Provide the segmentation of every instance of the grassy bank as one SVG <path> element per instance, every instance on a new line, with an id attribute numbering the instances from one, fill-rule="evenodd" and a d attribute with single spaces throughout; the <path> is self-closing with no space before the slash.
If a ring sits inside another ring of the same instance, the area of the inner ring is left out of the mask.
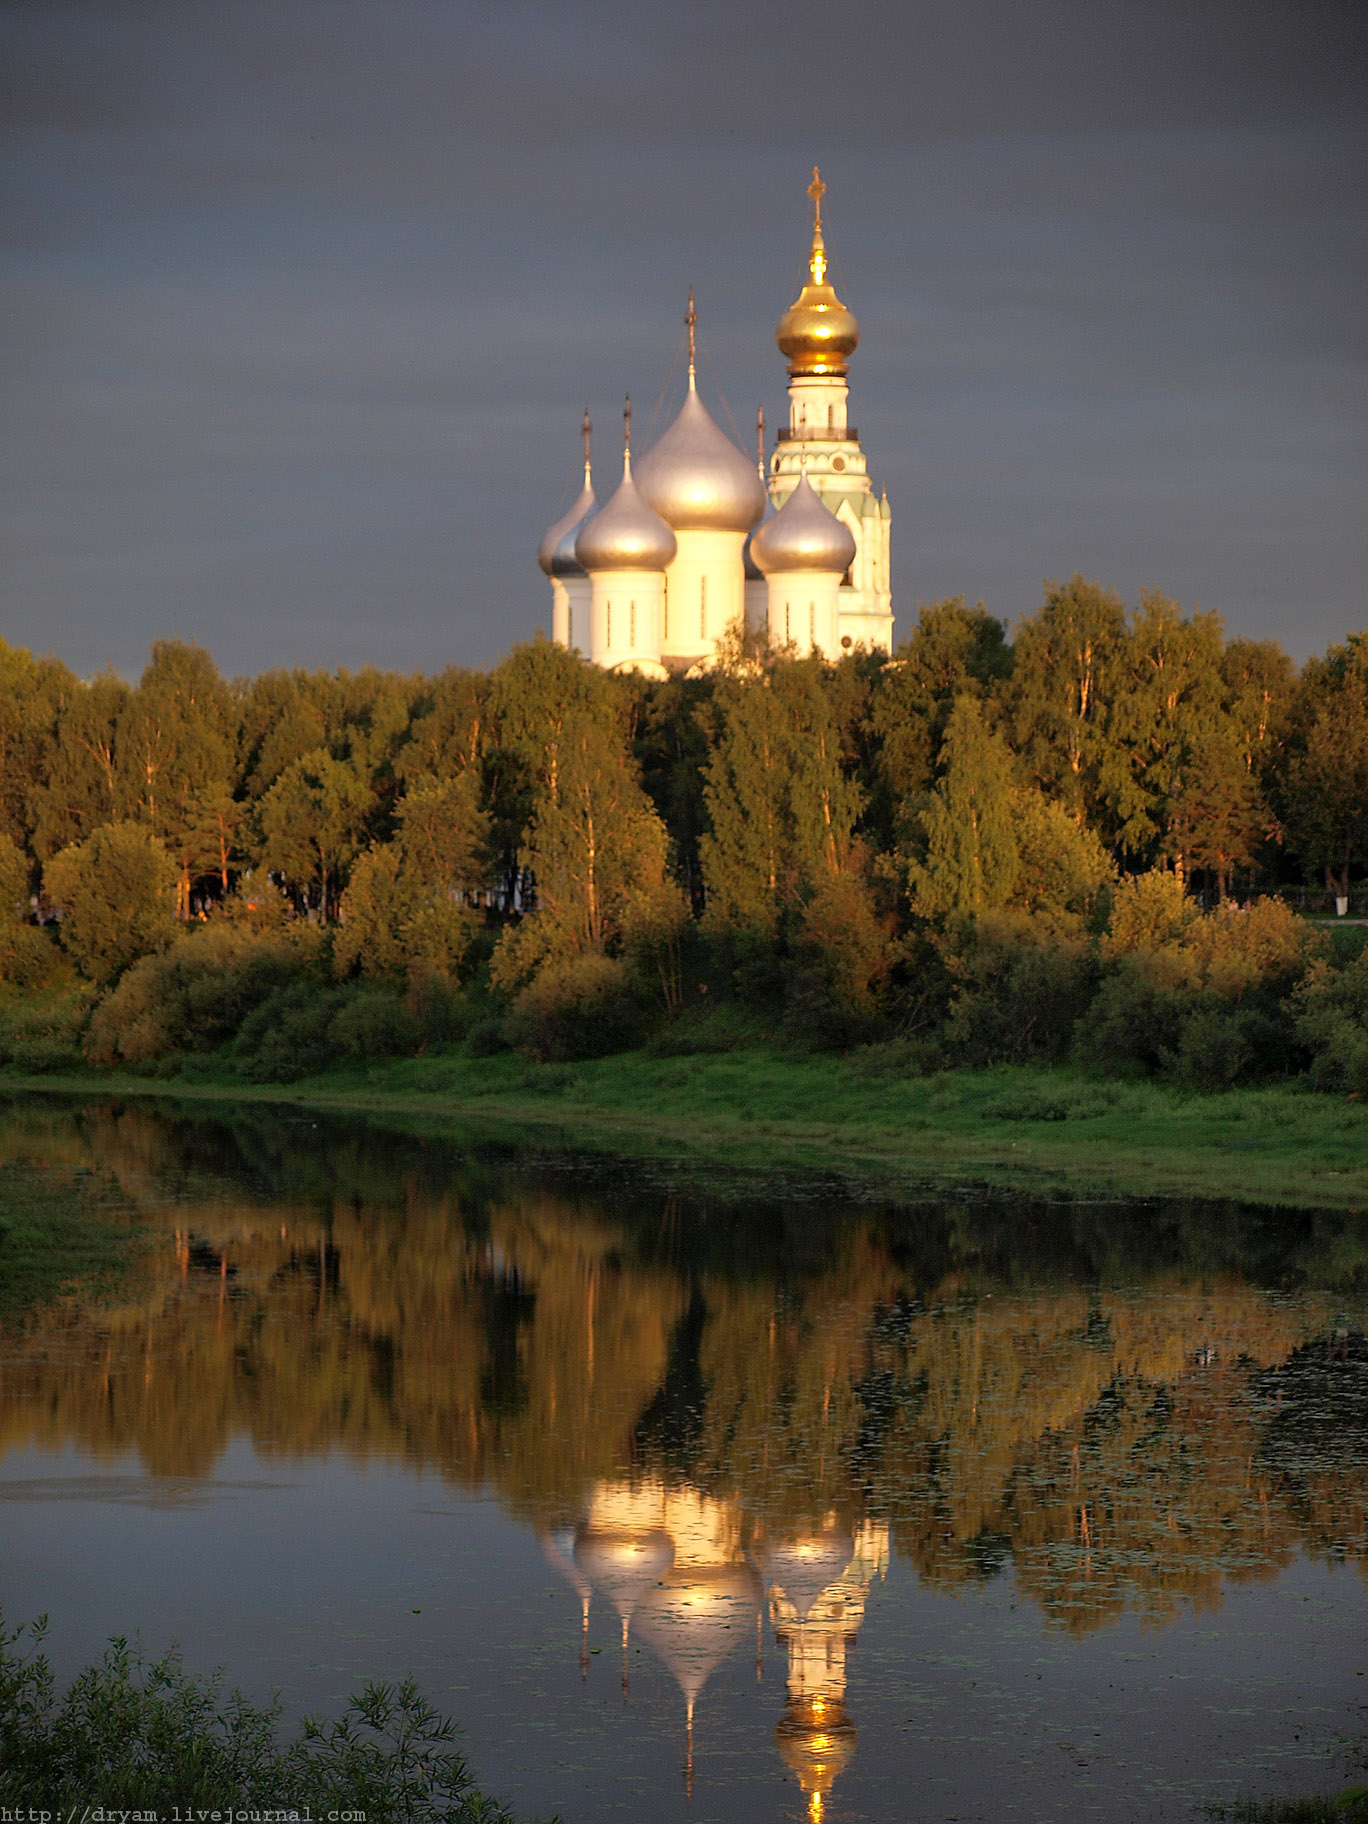
<path id="1" fill-rule="evenodd" d="M 438 1131 L 511 1125 L 538 1133 L 544 1140 L 611 1153 L 668 1157 L 763 1172 L 831 1171 L 894 1191 L 966 1183 L 1041 1192 L 1229 1197 L 1256 1203 L 1344 1209 L 1368 1208 L 1368 1105 L 1286 1085 L 1200 1094 L 1149 1081 L 1100 1080 L 1073 1069 L 1014 1067 L 909 1075 L 882 1051 L 818 1057 L 756 1046 L 720 1054 L 662 1058 L 638 1052 L 570 1065 L 536 1065 L 509 1053 L 482 1059 L 458 1053 L 340 1069 L 283 1087 L 252 1086 L 209 1072 L 161 1079 L 94 1073 L 82 1076 L 0 1076 L 0 1087 L 86 1095 L 133 1094 L 201 1100 L 267 1101 L 362 1113 L 391 1125 Z"/>

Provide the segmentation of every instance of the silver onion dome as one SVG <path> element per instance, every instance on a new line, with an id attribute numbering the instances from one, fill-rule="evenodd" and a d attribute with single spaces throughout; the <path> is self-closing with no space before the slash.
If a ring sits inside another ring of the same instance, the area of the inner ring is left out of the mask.
<path id="1" fill-rule="evenodd" d="M 625 454 L 623 480 L 610 500 L 582 526 L 575 541 L 575 557 L 585 572 L 620 570 L 663 571 L 676 555 L 677 543 L 673 531 L 643 497 L 632 478 L 630 454 Z"/>
<path id="2" fill-rule="evenodd" d="M 587 465 L 583 489 L 571 508 L 547 530 L 538 549 L 537 562 L 548 577 L 582 576 L 584 572 L 575 554 L 576 538 L 583 525 L 595 510 L 597 503 Z"/>
<path id="3" fill-rule="evenodd" d="M 681 413 L 639 463 L 640 489 L 653 508 L 676 530 L 720 530 L 748 532 L 765 512 L 765 493 L 752 464 L 717 426 L 701 401 L 692 380 Z"/>
<path id="4" fill-rule="evenodd" d="M 854 561 L 857 546 L 851 532 L 823 503 L 803 474 L 783 507 L 759 528 L 749 543 L 752 560 L 763 575 L 797 572 L 844 573 Z"/>

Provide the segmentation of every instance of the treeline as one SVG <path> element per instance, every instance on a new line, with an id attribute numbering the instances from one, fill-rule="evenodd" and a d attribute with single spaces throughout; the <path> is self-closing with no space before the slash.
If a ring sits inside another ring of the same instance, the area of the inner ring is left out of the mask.
<path id="1" fill-rule="evenodd" d="M 1368 859 L 1368 635 L 1357 635 L 1297 671 L 1277 643 L 1225 639 L 1220 619 L 1148 594 L 1130 612 L 1115 594 L 1075 576 L 1015 630 L 957 599 L 930 606 L 894 659 L 859 653 L 834 666 L 738 641 L 710 677 L 659 682 L 603 674 L 540 638 L 489 673 L 271 673 L 230 684 L 201 648 L 162 641 L 136 688 L 0 645 L 0 972 L 10 985 L 0 1050 L 25 1069 L 89 1060 L 164 1069 L 206 1052 L 254 1077 L 295 1077 L 335 1059 L 463 1045 L 570 1058 L 637 1044 L 706 1049 L 758 1030 L 823 1047 L 881 1046 L 890 1069 L 1075 1055 L 1101 1067 L 1164 1072 L 1201 1086 L 1308 1068 L 1327 1087 L 1368 1088 L 1368 967 L 1268 891 L 1305 881 L 1342 900 Z"/>

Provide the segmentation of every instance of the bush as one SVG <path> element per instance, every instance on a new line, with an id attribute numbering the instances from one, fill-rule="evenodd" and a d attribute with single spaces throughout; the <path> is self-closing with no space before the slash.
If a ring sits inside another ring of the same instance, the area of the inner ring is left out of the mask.
<path id="1" fill-rule="evenodd" d="M 61 912 L 60 939 L 84 976 L 97 981 L 111 980 L 133 961 L 168 944 L 176 929 L 174 915 L 178 875 L 176 864 L 161 842 L 143 825 L 127 822 L 101 825 L 85 842 L 68 846 L 50 860 L 44 872 L 44 891 Z"/>
<path id="2" fill-rule="evenodd" d="M 419 1048 L 423 1035 L 420 1023 L 398 992 L 376 987 L 363 990 L 352 995 L 331 1019 L 330 1036 L 336 1048 L 346 1056 L 359 1059 L 411 1055 Z"/>
<path id="3" fill-rule="evenodd" d="M 1097 964 L 1084 944 L 1058 935 L 1025 915 L 987 914 L 956 934 L 954 952 L 946 959 L 957 984 L 942 1034 L 943 1049 L 959 1063 L 973 1065 L 1062 1059 L 1067 1054 L 1075 1025 L 1092 996 Z"/>
<path id="4" fill-rule="evenodd" d="M 630 1048 L 643 1040 L 647 1020 L 630 967 L 624 960 L 590 953 L 548 965 L 515 998 L 504 1021 L 504 1034 L 509 1043 L 544 1061 L 566 1061 L 604 1055 Z"/>
<path id="5" fill-rule="evenodd" d="M 23 1071 L 37 1074 L 79 1069 L 85 1061 L 82 1044 L 91 1008 L 92 989 L 82 986 L 63 994 L 13 1006 L 0 1016 L 0 1062 L 6 1062 Z"/>
<path id="6" fill-rule="evenodd" d="M 230 1053 L 235 1067 L 251 1082 L 289 1082 L 323 1071 L 334 1057 L 331 1022 L 349 998 L 343 990 L 323 991 L 308 982 L 300 981 L 274 991 L 245 1018 Z"/>
<path id="7" fill-rule="evenodd" d="M 369 1684 L 334 1721 L 306 1721 L 296 1739 L 283 1742 L 278 1736 L 279 1704 L 258 1708 L 235 1690 L 224 1696 L 221 1673 L 203 1680 L 186 1673 L 175 1651 L 150 1663 L 124 1639 L 113 1639 L 99 1661 L 83 1670 L 59 1702 L 49 1662 L 39 1651 L 44 1624 L 25 1631 L 0 1629 L 0 1760 L 11 1796 L 60 1813 L 87 1805 L 94 1793 L 102 1806 L 170 1815 L 172 1807 L 262 1806 L 323 1815 L 330 1810 L 358 1810 L 373 1824 L 501 1824 L 510 1814 L 477 1791 L 464 1758 L 454 1750 L 455 1726 L 425 1702 L 413 1681 Z"/>
<path id="8" fill-rule="evenodd" d="M 165 952 L 137 961 L 99 1005 L 92 1019 L 86 1052 L 95 1062 L 147 1063 L 180 1052 L 205 1052 L 218 1048 L 238 1033 L 248 1015 L 272 994 L 320 968 L 322 942 L 314 927 L 299 922 L 287 928 L 263 928 L 219 918 L 184 929 Z"/>
<path id="9" fill-rule="evenodd" d="M 1317 1087 L 1368 1096 L 1368 952 L 1336 974 L 1323 967 L 1313 972 L 1294 998 L 1295 1030 L 1311 1055 L 1310 1074 Z"/>
<path id="10" fill-rule="evenodd" d="M 1126 961 L 1099 988 L 1086 1012 L 1075 1023 L 1072 1054 L 1079 1064 L 1122 1074 L 1145 1074 L 1159 1071 L 1178 1048 L 1185 1000 L 1176 991 L 1156 985 L 1143 968 Z"/>

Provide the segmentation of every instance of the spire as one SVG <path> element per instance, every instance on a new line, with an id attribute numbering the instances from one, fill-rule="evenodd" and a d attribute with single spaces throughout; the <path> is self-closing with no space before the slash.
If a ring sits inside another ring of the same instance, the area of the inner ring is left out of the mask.
<path id="1" fill-rule="evenodd" d="M 694 293 L 691 285 L 689 290 L 688 309 L 684 322 L 688 337 L 688 385 L 690 392 L 696 391 L 696 330 L 698 318 L 695 307 Z"/>
<path id="2" fill-rule="evenodd" d="M 582 426 L 582 432 L 584 443 L 584 457 L 585 479 L 586 486 L 591 486 L 591 456 L 590 451 L 592 428 L 588 409 L 586 405 L 583 417 Z"/>
<path id="3" fill-rule="evenodd" d="M 630 475 L 630 462 L 631 458 L 630 445 L 631 417 L 630 394 L 625 395 L 624 412 L 624 475 Z"/>
<path id="4" fill-rule="evenodd" d="M 814 284 L 824 284 L 827 264 L 821 224 L 821 201 L 827 188 L 820 178 L 819 168 L 814 164 L 812 181 L 808 187 L 807 193 L 814 203 L 814 217 L 813 236 L 810 257 L 810 271 Z"/>
<path id="5" fill-rule="evenodd" d="M 757 471 L 762 484 L 766 482 L 765 465 L 765 418 L 762 404 L 757 410 L 756 428 L 757 432 Z"/>

